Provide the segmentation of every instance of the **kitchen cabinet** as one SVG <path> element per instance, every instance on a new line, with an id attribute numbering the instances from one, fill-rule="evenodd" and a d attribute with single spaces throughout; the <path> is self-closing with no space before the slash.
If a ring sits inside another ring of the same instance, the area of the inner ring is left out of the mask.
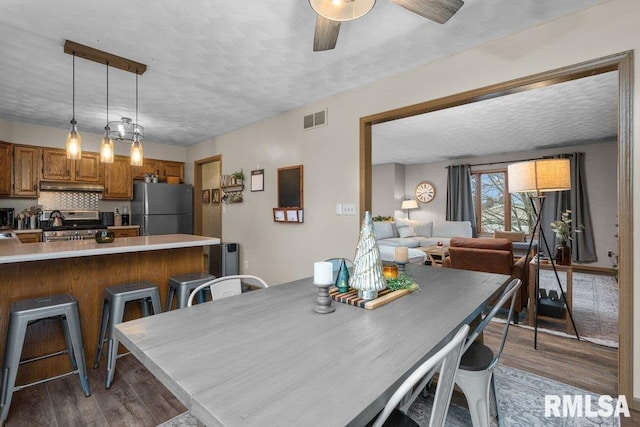
<path id="1" fill-rule="evenodd" d="M 113 228 L 109 227 L 109 230 L 114 232 L 116 238 L 121 237 L 135 237 L 139 236 L 139 227 L 125 228 Z"/>
<path id="2" fill-rule="evenodd" d="M 11 172 L 12 144 L 0 141 L 0 195 L 5 196 L 10 196 L 12 188 L 11 187 L 11 180 L 12 176 Z"/>
<path id="3" fill-rule="evenodd" d="M 179 162 L 145 158 L 143 166 L 133 168 L 134 179 L 144 179 L 145 175 L 157 175 L 160 182 L 166 182 L 168 176 L 179 177 L 180 182 L 184 182 L 184 162 Z"/>
<path id="4" fill-rule="evenodd" d="M 99 154 L 84 152 L 82 154 L 82 158 L 78 160 L 70 160 L 66 158 L 66 150 L 50 148 L 42 148 L 42 159 L 43 163 L 42 174 L 44 180 L 63 181 L 88 182 L 96 183 L 100 181 L 100 163 Z"/>
<path id="5" fill-rule="evenodd" d="M 103 195 L 103 200 L 131 200 L 133 196 L 133 185 L 132 170 L 129 157 L 121 156 L 114 156 L 114 162 L 110 164 L 103 164 L 104 170 L 104 183 L 105 189 Z"/>
<path id="6" fill-rule="evenodd" d="M 12 197 L 38 198 L 38 182 L 40 167 L 40 148 L 35 146 L 13 145 L 13 188 Z"/>
<path id="7" fill-rule="evenodd" d="M 42 242 L 42 233 L 40 232 L 25 232 L 23 233 L 16 233 L 17 236 L 21 242 L 22 243 L 33 243 Z"/>
<path id="8" fill-rule="evenodd" d="M 160 169 L 159 178 L 160 181 L 166 181 L 168 176 L 177 177 L 180 179 L 180 182 L 184 182 L 184 163 L 182 162 L 164 161 L 160 161 L 159 168 Z"/>

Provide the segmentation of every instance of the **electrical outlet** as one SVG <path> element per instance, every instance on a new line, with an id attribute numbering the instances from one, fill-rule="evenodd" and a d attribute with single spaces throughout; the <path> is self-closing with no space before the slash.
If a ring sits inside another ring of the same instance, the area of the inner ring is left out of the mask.
<path id="1" fill-rule="evenodd" d="M 249 265 L 248 260 L 244 260 L 243 265 L 243 266 L 245 270 L 249 268 Z"/>
<path id="2" fill-rule="evenodd" d="M 343 205 L 341 204 L 336 204 L 336 215 L 342 215 L 343 213 Z"/>
<path id="3" fill-rule="evenodd" d="M 346 215 L 355 215 L 356 213 L 356 209 L 354 204 L 344 204 L 343 207 L 343 214 Z"/>

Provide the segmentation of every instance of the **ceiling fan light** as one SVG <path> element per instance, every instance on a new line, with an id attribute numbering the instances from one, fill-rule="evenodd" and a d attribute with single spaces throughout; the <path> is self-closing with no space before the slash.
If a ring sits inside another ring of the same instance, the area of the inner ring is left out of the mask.
<path id="1" fill-rule="evenodd" d="M 372 9 L 375 4 L 375 0 L 309 0 L 310 5 L 317 14 L 327 19 L 335 21 L 349 21 L 357 19 L 365 15 Z"/>
<path id="2" fill-rule="evenodd" d="M 66 155 L 67 159 L 72 159 L 76 160 L 81 159 L 81 144 L 82 140 L 81 136 L 77 130 L 77 124 L 74 118 L 71 122 L 71 129 L 66 139 Z"/>

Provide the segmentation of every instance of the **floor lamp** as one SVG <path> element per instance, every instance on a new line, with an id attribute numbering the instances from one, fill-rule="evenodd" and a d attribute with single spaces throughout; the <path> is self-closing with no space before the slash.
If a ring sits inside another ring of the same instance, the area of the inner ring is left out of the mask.
<path id="1" fill-rule="evenodd" d="M 413 209 L 417 209 L 418 205 L 416 200 L 403 200 L 402 202 L 401 209 L 403 210 L 407 210 L 407 215 L 408 215 L 407 219 L 410 219 L 410 210 Z"/>
<path id="2" fill-rule="evenodd" d="M 540 254 L 542 242 L 547 252 L 569 316 L 578 340 L 580 339 L 569 305 L 563 288 L 546 238 L 542 226 L 542 216 L 546 192 L 565 191 L 571 189 L 570 164 L 569 159 L 540 159 L 516 163 L 508 165 L 508 193 L 517 193 L 524 192 L 528 193 L 536 219 L 533 231 L 533 236 L 538 229 L 538 249 L 536 255 L 536 269 L 534 301 L 532 302 L 534 313 L 534 348 L 537 348 L 539 277 L 540 273 Z M 525 265 L 529 262 L 528 257 L 531 251 L 533 241 L 532 237 L 525 259 Z M 523 272 L 525 275 L 526 268 Z"/>

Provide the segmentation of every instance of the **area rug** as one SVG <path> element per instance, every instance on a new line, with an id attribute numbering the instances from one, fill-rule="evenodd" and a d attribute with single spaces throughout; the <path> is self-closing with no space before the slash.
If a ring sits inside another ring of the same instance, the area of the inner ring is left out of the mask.
<path id="1" fill-rule="evenodd" d="M 573 302 L 572 312 L 580 338 L 593 343 L 609 347 L 618 348 L 618 286 L 613 276 L 573 272 Z M 567 334 L 563 322 L 539 319 L 537 330 L 565 337 L 576 338 L 575 334 Z M 558 284 L 553 271 L 542 270 L 540 274 L 540 287 L 549 290 L 555 290 L 560 294 Z M 517 326 L 528 329 L 534 328 L 527 325 L 528 314 L 526 310 L 520 317 L 520 322 Z M 559 278 L 566 293 L 566 275 L 559 271 Z M 506 312 L 501 312 L 496 315 L 496 321 L 506 318 Z"/>
<path id="2" fill-rule="evenodd" d="M 498 426 L 513 427 L 550 427 L 561 426 L 584 427 L 599 426 L 616 427 L 620 426 L 620 417 L 545 417 L 545 394 L 561 396 L 565 395 L 578 396 L 591 395 L 592 408 L 598 408 L 597 403 L 598 396 L 581 389 L 552 380 L 499 364 L 495 369 L 495 376 L 498 402 L 501 416 L 499 424 L 495 417 L 492 421 L 492 427 Z M 413 403 L 408 412 L 409 416 L 422 426 L 428 426 L 430 417 L 433 395 L 425 398 L 421 396 Z M 472 425 L 468 410 L 463 407 L 451 404 L 444 427 L 467 427 Z M 161 427 L 174 427 L 197 426 L 197 420 L 188 411 L 164 423 Z"/>
<path id="3" fill-rule="evenodd" d="M 494 418 L 491 426 L 520 427 L 543 427 L 567 426 L 580 427 L 603 426 L 620 426 L 620 418 L 615 416 L 607 417 L 587 417 L 583 416 L 563 417 L 545 417 L 545 395 L 591 396 L 592 408 L 598 408 L 597 403 L 599 396 L 584 390 L 513 368 L 502 365 L 497 365 L 494 372 L 497 392 L 497 399 L 501 416 L 500 423 Z M 433 396 L 425 398 L 420 396 L 409 409 L 409 414 L 420 426 L 428 426 Z M 471 426 L 471 419 L 467 408 L 451 404 L 444 427 L 454 427 Z"/>

